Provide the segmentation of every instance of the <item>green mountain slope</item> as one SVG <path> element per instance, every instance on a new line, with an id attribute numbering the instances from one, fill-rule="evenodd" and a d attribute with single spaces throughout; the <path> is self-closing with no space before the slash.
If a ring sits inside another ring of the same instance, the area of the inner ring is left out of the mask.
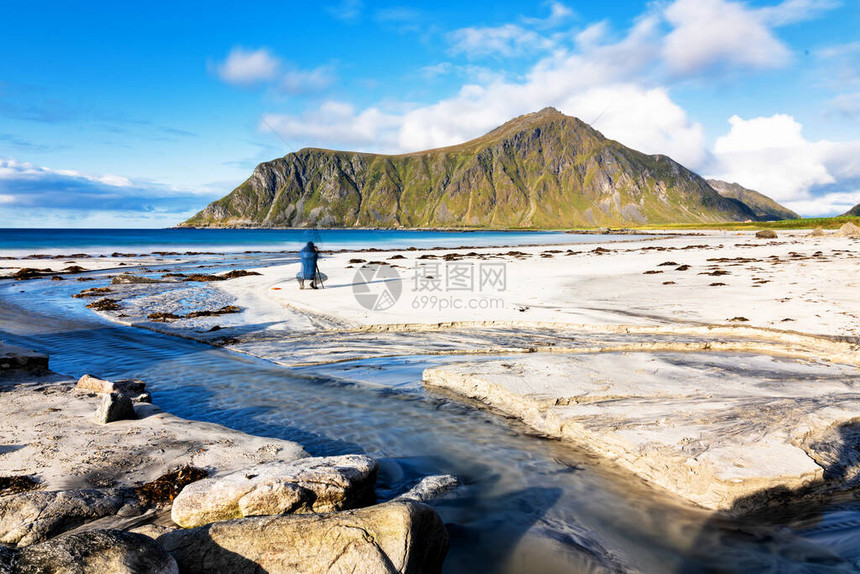
<path id="1" fill-rule="evenodd" d="M 755 219 L 754 213 L 743 205 L 719 195 L 702 178 L 665 156 L 643 154 L 609 139 L 579 120 L 549 108 L 513 119 L 480 138 L 456 146 L 396 156 L 306 148 L 258 166 L 246 182 L 181 225 L 197 227 L 389 227 L 562 228 L 680 222 L 713 222 Z"/>
<path id="2" fill-rule="evenodd" d="M 860 217 L 860 204 L 858 204 L 846 213 L 843 215 L 848 216 L 855 216 Z"/>
<path id="3" fill-rule="evenodd" d="M 799 215 L 793 211 L 779 204 L 770 198 L 756 191 L 748 189 L 736 183 L 729 183 L 714 179 L 707 179 L 708 184 L 722 196 L 740 201 L 752 210 L 760 221 L 771 221 L 793 219 L 800 219 Z"/>

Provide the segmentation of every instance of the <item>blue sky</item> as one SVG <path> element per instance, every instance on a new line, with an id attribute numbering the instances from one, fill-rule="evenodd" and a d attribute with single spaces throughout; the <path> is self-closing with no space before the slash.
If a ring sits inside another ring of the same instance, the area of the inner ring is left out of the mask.
<path id="1" fill-rule="evenodd" d="M 682 0 L 601 2 L 376 2 L 353 0 L 234 3 L 33 2 L 7 3 L 0 25 L 0 219 L 0 227 L 161 227 L 175 224 L 240 184 L 257 164 L 307 146 L 396 153 L 446 145 L 476 137 L 511 118 L 551 105 L 591 123 L 606 135 L 644 152 L 667 154 L 701 174 L 737 182 L 765 193 L 806 216 L 838 214 L 860 201 L 860 3 L 855 0 Z"/>

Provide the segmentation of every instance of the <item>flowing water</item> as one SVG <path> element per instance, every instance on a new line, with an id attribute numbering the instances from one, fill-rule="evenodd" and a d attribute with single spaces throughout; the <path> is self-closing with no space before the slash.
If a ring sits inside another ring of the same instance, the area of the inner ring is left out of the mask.
<path id="1" fill-rule="evenodd" d="M 423 389 L 419 383 L 422 369 L 445 358 L 419 356 L 396 359 L 376 359 L 355 364 L 356 378 L 373 377 L 374 386 L 350 381 L 325 368 L 289 370 L 261 360 L 187 340 L 114 324 L 84 309 L 82 301 L 69 298 L 81 285 L 37 280 L 25 282 L 0 282 L 0 339 L 51 354 L 51 369 L 75 377 L 87 372 L 106 378 L 135 377 L 147 381 L 155 403 L 181 417 L 215 422 L 251 433 L 297 441 L 315 456 L 362 452 L 380 459 L 379 499 L 393 497 L 427 474 L 449 473 L 458 476 L 464 485 L 432 503 L 447 525 L 452 539 L 445 573 L 519 572 L 523 573 L 632 571 L 655 572 L 805 572 L 854 571 L 859 558 L 860 506 L 852 500 L 835 501 L 742 522 L 714 518 L 709 513 L 669 500 L 641 484 L 560 443 L 533 436 L 519 424 L 482 409 Z"/>

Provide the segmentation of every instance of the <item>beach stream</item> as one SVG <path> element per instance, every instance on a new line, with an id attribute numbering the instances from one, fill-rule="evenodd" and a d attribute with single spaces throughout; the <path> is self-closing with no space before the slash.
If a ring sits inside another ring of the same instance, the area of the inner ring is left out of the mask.
<path id="1" fill-rule="evenodd" d="M 52 370 L 74 377 L 87 373 L 110 379 L 133 377 L 146 381 L 156 404 L 181 417 L 218 423 L 250 433 L 296 441 L 314 456 L 362 452 L 380 459 L 379 499 L 394 497 L 426 475 L 448 473 L 457 476 L 463 485 L 432 502 L 450 530 L 451 544 L 445 573 L 656 572 L 828 572 L 855 571 L 860 557 L 860 504 L 849 498 L 740 521 L 723 519 L 661 494 L 581 452 L 531 434 L 525 427 L 485 410 L 425 389 L 420 384 L 422 369 L 449 358 L 416 356 L 355 362 L 336 371 L 324 368 L 287 369 L 255 358 L 184 339 L 114 324 L 83 308 L 82 301 L 70 298 L 82 285 L 38 280 L 23 282 L 0 282 L 0 339 L 50 354 Z"/>

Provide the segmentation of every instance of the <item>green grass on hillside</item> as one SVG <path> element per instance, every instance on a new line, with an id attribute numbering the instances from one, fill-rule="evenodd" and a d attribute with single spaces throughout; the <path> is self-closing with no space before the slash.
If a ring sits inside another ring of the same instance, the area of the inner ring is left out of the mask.
<path id="1" fill-rule="evenodd" d="M 819 227 L 826 229 L 837 229 L 849 221 L 860 227 L 860 217 L 846 216 L 837 216 L 839 217 L 798 219 L 761 222 L 734 222 L 703 224 L 690 223 L 678 224 L 652 224 L 635 227 L 635 229 L 707 229 L 730 230 L 787 229 L 813 229 Z"/>

